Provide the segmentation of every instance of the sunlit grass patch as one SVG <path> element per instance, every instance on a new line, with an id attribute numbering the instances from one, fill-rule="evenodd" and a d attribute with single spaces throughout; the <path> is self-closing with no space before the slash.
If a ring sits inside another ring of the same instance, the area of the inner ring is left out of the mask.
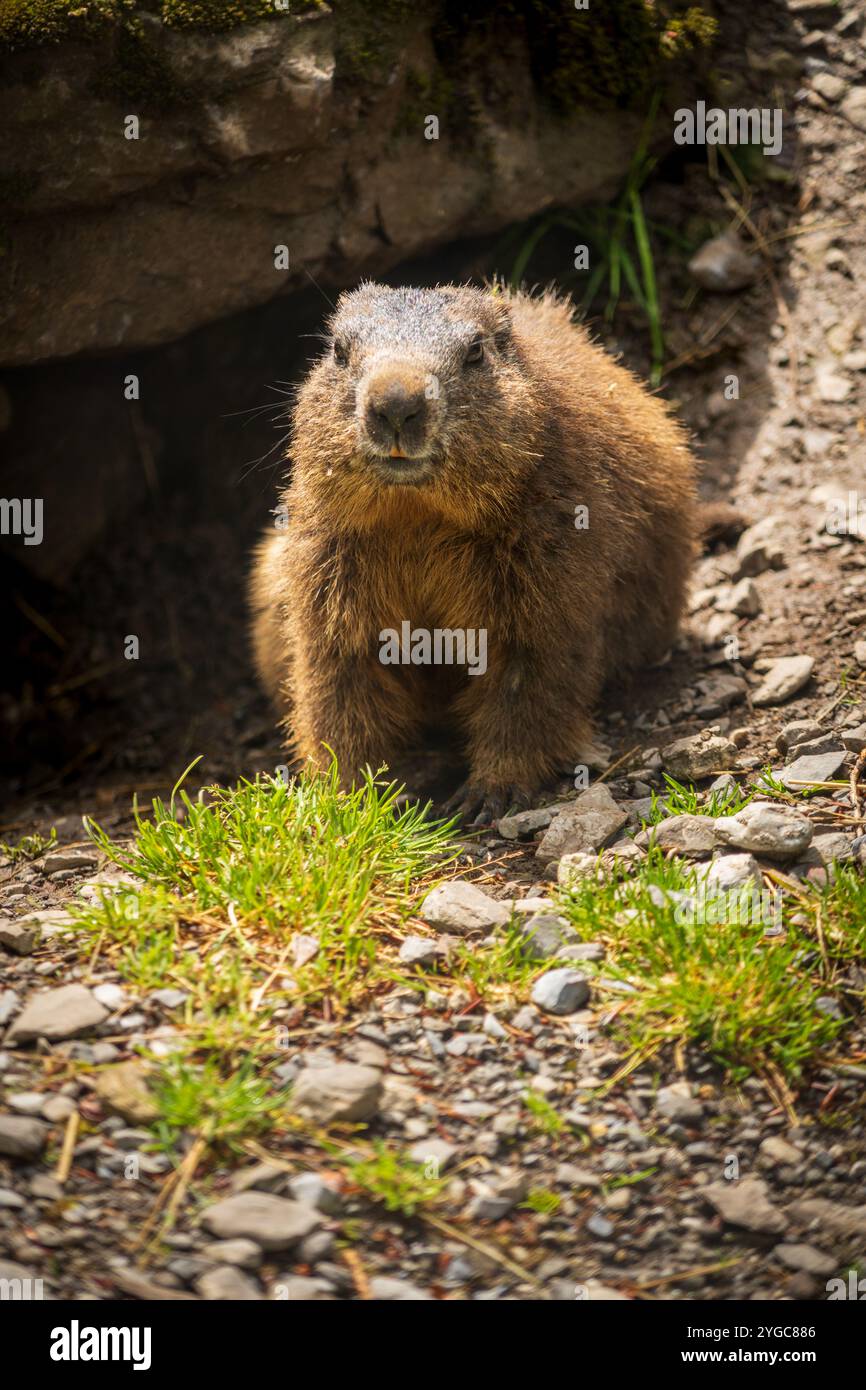
<path id="1" fill-rule="evenodd" d="M 422 1206 L 435 1203 L 442 1195 L 446 1186 L 446 1180 L 429 1171 L 426 1165 L 417 1163 L 377 1141 L 372 1147 L 372 1151 L 361 1157 L 343 1157 L 346 1181 L 372 1201 L 380 1203 L 390 1212 L 411 1216 Z"/>
<path id="2" fill-rule="evenodd" d="M 811 798 L 825 795 L 828 789 L 837 788 L 841 789 L 847 787 L 847 782 L 841 778 L 809 785 L 788 787 L 779 779 L 770 764 L 766 764 L 762 770 L 754 785 L 754 793 L 762 799 L 780 800 L 791 806 L 796 806 Z"/>
<path id="3" fill-rule="evenodd" d="M 611 982 L 610 1000 L 616 1005 L 615 1027 L 634 1050 L 644 1054 L 667 1042 L 696 1042 L 738 1078 L 774 1069 L 796 1080 L 812 1060 L 837 1037 L 845 1023 L 815 1008 L 817 999 L 829 989 L 820 967 L 814 930 L 790 920 L 799 900 L 783 908 L 784 935 L 767 937 L 763 898 L 755 897 L 755 911 L 743 911 L 744 898 L 702 899 L 697 871 L 681 862 L 669 861 L 653 850 L 634 878 L 614 876 L 604 882 L 579 883 L 561 899 L 561 910 L 585 939 L 604 940 L 610 955 L 599 973 Z"/>
<path id="4" fill-rule="evenodd" d="M 560 1195 L 549 1189 L 531 1189 L 526 1198 L 520 1205 L 520 1210 L 528 1210 L 542 1216 L 549 1217 L 555 1216 L 559 1211 L 562 1199 Z"/>
<path id="5" fill-rule="evenodd" d="M 655 824 L 667 818 L 682 814 L 703 815 L 714 818 L 734 814 L 754 800 L 754 792 L 744 791 L 738 785 L 701 793 L 693 785 L 681 783 L 665 772 L 666 791 L 660 794 L 653 791 L 651 795 L 651 810 L 645 824 Z"/>
<path id="6" fill-rule="evenodd" d="M 824 942 L 826 949 L 834 960 L 845 963 L 866 961 L 866 877 L 855 867 L 845 864 L 837 864 L 831 881 L 817 893 L 811 903 L 816 936 Z M 820 920 L 820 936 L 818 930 Z"/>
<path id="7" fill-rule="evenodd" d="M 481 940 L 453 940 L 441 959 L 423 968 L 399 961 L 404 936 L 424 929 L 412 916 L 434 881 L 451 872 L 458 852 L 451 825 L 430 820 L 427 808 L 403 805 L 399 788 L 368 775 L 353 791 L 342 790 L 334 767 L 293 781 L 263 778 L 228 789 L 212 787 L 195 799 L 177 787 L 169 802 L 154 800 L 150 814 L 137 814 L 133 840 L 121 845 L 93 826 L 92 837 L 113 864 L 131 879 L 76 910 L 76 928 L 86 928 L 85 953 L 92 962 L 107 960 L 141 994 L 171 986 L 187 996 L 171 1016 L 178 1056 L 157 1065 L 161 1142 L 184 1130 L 209 1142 L 293 1126 L 290 1095 L 274 1073 L 310 1019 L 349 1024 L 351 1011 L 401 989 L 444 991 L 457 1014 L 506 1009 L 527 999 L 533 980 L 551 964 L 531 959 L 516 921 Z M 593 982 L 592 1004 L 603 1027 L 626 1042 L 633 1057 L 645 1057 L 666 1044 L 695 1043 L 740 1079 L 751 1073 L 798 1078 L 841 1037 L 847 1022 L 817 1000 L 828 995 L 853 1007 L 844 972 L 866 957 L 866 884 L 857 869 L 837 868 L 834 882 L 820 890 L 776 873 L 765 880 L 785 889 L 780 904 L 773 898 L 769 933 L 765 898 L 722 895 L 721 913 L 700 886 L 704 867 L 670 860 L 655 848 L 637 866 L 590 878 L 557 895 L 560 909 L 582 938 L 600 940 L 608 949 L 604 964 L 580 963 Z M 747 802 L 748 793 L 734 792 L 709 803 L 685 785 L 668 781 L 675 811 L 726 814 Z M 533 1128 L 555 1136 L 561 1122 L 555 1111 L 527 1099 Z"/>
<path id="8" fill-rule="evenodd" d="M 522 1103 L 529 1112 L 531 1117 L 530 1124 L 531 1128 L 552 1138 L 561 1134 L 567 1129 L 567 1123 L 550 1102 L 544 1097 L 530 1090 L 525 1093 Z"/>
<path id="9" fill-rule="evenodd" d="M 243 1138 L 267 1132 L 287 1105 L 287 1094 L 272 1091 L 265 1076 L 258 1075 L 251 1060 L 246 1058 L 234 1071 L 224 1069 L 215 1057 L 208 1058 L 199 1066 L 180 1056 L 168 1059 L 162 1066 L 153 1087 L 154 1100 L 161 1114 L 153 1127 L 159 1141 L 165 1148 L 173 1148 L 180 1135 L 187 1132 L 210 1143 L 216 1141 L 231 1148 Z"/>
<path id="10" fill-rule="evenodd" d="M 77 910 L 78 926 L 85 927 L 131 983 L 144 990 L 172 986 L 189 992 L 185 1023 L 200 1045 L 232 1046 L 266 1028 L 277 1007 L 327 999 L 338 1011 L 350 999 L 389 982 L 377 969 L 393 973 L 394 951 L 417 899 L 419 884 L 454 858 L 449 825 L 428 819 L 428 808 L 400 804 L 400 788 L 367 775 L 356 789 L 342 791 L 335 765 L 326 773 L 307 773 L 288 784 L 277 778 L 260 778 L 229 789 L 212 787 L 195 800 L 177 787 L 168 804 L 156 798 L 149 815 L 136 813 L 134 838 L 129 845 L 115 843 L 98 826 L 89 826 L 93 839 L 118 868 L 134 876 L 136 883 Z M 294 956 L 293 945 L 302 934 L 311 959 Z"/>
<path id="11" fill-rule="evenodd" d="M 14 846 L 9 842 L 0 840 L 0 854 L 4 855 L 13 863 L 24 862 L 35 859 L 56 847 L 57 841 L 57 832 L 53 827 L 47 837 L 38 832 L 22 836 Z"/>
<path id="12" fill-rule="evenodd" d="M 645 215 L 641 192 L 657 160 L 648 150 L 661 99 L 659 88 L 653 94 L 622 190 L 615 203 L 580 208 L 572 211 L 556 210 L 544 214 L 525 237 L 514 261 L 510 279 L 516 289 L 523 280 L 534 252 L 549 230 L 565 228 L 581 238 L 581 242 L 591 253 L 591 270 L 589 265 L 579 309 L 587 312 L 599 291 L 606 286 L 605 321 L 612 324 L 624 293 L 629 293 L 648 327 L 652 360 L 649 382 L 658 387 L 662 377 L 665 353 L 665 340 L 658 289 L 652 235 L 663 235 L 681 246 L 683 241 L 675 230 L 650 223 Z"/>
<path id="13" fill-rule="evenodd" d="M 500 929 L 490 937 L 480 942 L 476 940 L 460 941 L 452 954 L 448 971 L 453 981 L 469 991 L 473 997 L 491 1004 L 506 998 L 522 997 L 527 991 L 531 981 L 539 972 L 539 962 L 527 957 L 525 940 L 517 925 L 513 924 Z"/>

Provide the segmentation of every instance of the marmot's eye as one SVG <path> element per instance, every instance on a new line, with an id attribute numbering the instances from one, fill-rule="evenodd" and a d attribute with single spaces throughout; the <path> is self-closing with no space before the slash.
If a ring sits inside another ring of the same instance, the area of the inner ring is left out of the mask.
<path id="1" fill-rule="evenodd" d="M 464 360 L 466 364 L 471 364 L 480 362 L 484 356 L 484 342 L 483 338 L 479 337 L 472 342 L 468 349 Z"/>
<path id="2" fill-rule="evenodd" d="M 335 339 L 333 345 L 333 356 L 336 363 L 341 366 L 347 365 L 348 359 L 348 346 L 341 340 Z"/>

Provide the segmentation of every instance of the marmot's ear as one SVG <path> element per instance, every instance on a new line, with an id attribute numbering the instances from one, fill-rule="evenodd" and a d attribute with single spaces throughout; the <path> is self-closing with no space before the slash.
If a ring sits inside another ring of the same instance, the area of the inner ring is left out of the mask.
<path id="1" fill-rule="evenodd" d="M 359 304 L 363 305 L 366 297 L 384 292 L 388 288 L 368 278 L 359 282 L 355 288 L 341 291 L 338 296 L 334 310 L 335 315 L 350 306 L 354 308 Z"/>
<path id="2" fill-rule="evenodd" d="M 513 324 L 510 306 L 507 299 L 494 288 L 491 292 L 491 299 L 493 303 L 495 318 L 493 334 L 497 347 L 501 352 L 511 344 Z"/>
<path id="3" fill-rule="evenodd" d="M 340 314 L 347 309 L 354 297 L 359 293 L 359 289 L 353 290 L 344 290 L 338 296 L 335 303 L 332 308 L 332 312 L 327 316 L 326 323 L 328 330 L 332 332 Z"/>

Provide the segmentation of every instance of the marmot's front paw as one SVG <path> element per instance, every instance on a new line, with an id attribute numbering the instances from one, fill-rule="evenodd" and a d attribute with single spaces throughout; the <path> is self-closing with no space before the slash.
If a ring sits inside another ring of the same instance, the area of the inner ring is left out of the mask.
<path id="1" fill-rule="evenodd" d="M 530 794 L 520 787 L 508 785 L 493 788 L 473 782 L 471 778 L 462 784 L 445 805 L 446 814 L 459 816 L 462 821 L 474 827 L 492 824 L 500 819 L 510 810 L 518 811 L 526 808 L 531 802 Z"/>

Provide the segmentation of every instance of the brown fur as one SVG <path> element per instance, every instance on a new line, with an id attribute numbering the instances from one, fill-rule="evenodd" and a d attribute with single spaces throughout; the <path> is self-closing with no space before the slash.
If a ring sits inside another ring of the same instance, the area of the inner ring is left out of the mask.
<path id="1" fill-rule="evenodd" d="M 615 672 L 660 658 L 676 634 L 697 532 L 692 461 L 683 431 L 663 405 L 573 323 L 568 306 L 553 297 L 466 288 L 416 292 L 365 286 L 340 301 L 332 328 L 347 362 L 329 353 L 312 369 L 300 391 L 293 419 L 293 477 L 284 497 L 289 525 L 260 544 L 252 580 L 255 656 L 262 679 L 279 708 L 294 752 L 321 765 L 330 746 L 347 776 L 366 763 L 376 767 L 417 736 L 428 713 L 445 710 L 463 739 L 470 768 L 463 809 L 524 802 L 556 773 L 575 764 L 590 732 L 590 713 L 605 680 Z M 420 424 L 437 437 L 431 473 L 415 486 L 387 481 L 387 459 L 373 458 L 363 422 L 382 385 L 382 374 L 410 394 L 431 374 L 442 380 L 443 394 Z M 488 672 L 472 677 L 455 668 L 381 665 L 379 633 L 408 619 L 414 627 L 487 629 Z M 483 338 L 484 361 L 465 366 L 452 337 Z M 578 504 L 589 508 L 589 529 L 574 526 Z"/>

